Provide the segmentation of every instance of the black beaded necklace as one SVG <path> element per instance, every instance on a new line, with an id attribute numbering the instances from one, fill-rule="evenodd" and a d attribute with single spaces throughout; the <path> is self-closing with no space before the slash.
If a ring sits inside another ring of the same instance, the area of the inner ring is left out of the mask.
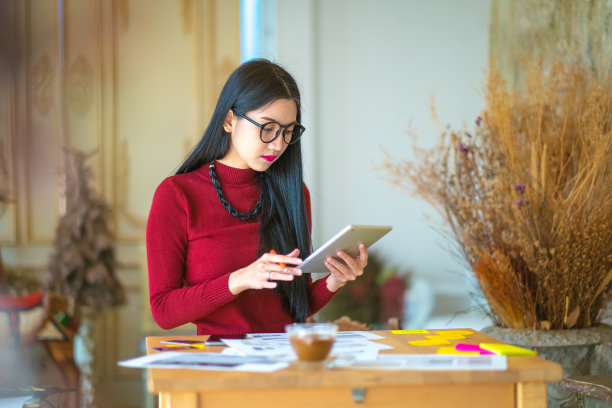
<path id="1" fill-rule="evenodd" d="M 217 176 L 215 169 L 215 165 L 214 161 L 209 164 L 209 174 L 218 198 L 221 203 L 225 209 L 229 212 L 229 214 L 241 220 L 248 220 L 256 217 L 259 213 L 261 209 L 262 204 L 261 193 L 258 201 L 255 207 L 251 212 L 247 213 L 242 213 L 237 210 L 228 202 L 223 193 L 219 182 Z"/>

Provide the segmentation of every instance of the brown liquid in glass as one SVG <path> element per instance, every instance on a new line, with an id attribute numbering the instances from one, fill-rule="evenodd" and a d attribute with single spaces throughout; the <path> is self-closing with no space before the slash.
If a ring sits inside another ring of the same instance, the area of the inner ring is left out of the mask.
<path id="1" fill-rule="evenodd" d="M 330 337 L 327 335 L 323 336 L 318 334 L 307 334 L 306 336 L 300 337 L 290 336 L 290 342 L 299 360 L 304 361 L 320 361 L 326 358 L 334 342 L 334 338 Z"/>

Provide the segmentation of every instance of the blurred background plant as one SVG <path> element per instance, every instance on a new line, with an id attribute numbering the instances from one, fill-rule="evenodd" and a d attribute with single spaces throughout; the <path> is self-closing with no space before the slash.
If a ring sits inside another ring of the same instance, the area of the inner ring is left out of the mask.
<path id="1" fill-rule="evenodd" d="M 97 401 L 99 394 L 96 389 L 99 380 L 96 376 L 97 354 L 100 342 L 100 316 L 111 308 L 125 304 L 125 291 L 116 273 L 115 240 L 110 227 L 110 209 L 103 199 L 91 186 L 93 172 L 86 162 L 94 153 L 87 154 L 75 148 L 65 148 L 65 166 L 63 173 L 65 184 L 65 212 L 60 218 L 57 225 L 54 246 L 49 265 L 50 273 L 47 285 L 50 292 L 64 296 L 75 306 L 67 315 L 73 322 L 79 320 L 75 333 L 70 333 L 74 343 L 70 348 L 65 375 L 73 384 L 78 383 L 80 406 L 98 406 Z"/>
<path id="2" fill-rule="evenodd" d="M 443 126 L 439 144 L 430 150 L 414 146 L 416 162 L 387 156 L 382 169 L 392 182 L 417 194 L 436 208 L 450 227 L 450 239 L 473 272 L 484 300 L 481 305 L 496 325 L 512 328 L 558 329 L 591 327 L 600 323 L 612 294 L 612 151 L 611 77 L 598 78 L 587 70 L 557 63 L 545 71 L 540 62 L 529 65 L 526 84 L 516 92 L 510 93 L 495 66 L 491 64 L 483 91 L 486 107 L 475 122 L 472 130 L 454 130 Z M 434 121 L 438 119 L 432 106 Z"/>
<path id="3" fill-rule="evenodd" d="M 343 317 L 348 317 L 354 321 L 360 322 L 369 328 L 385 328 L 388 323 L 388 319 L 394 317 L 402 320 L 404 312 L 404 299 L 408 284 L 409 274 L 400 272 L 397 268 L 385 265 L 382 261 L 380 256 L 370 251 L 367 265 L 362 276 L 357 280 L 350 282 L 340 291 L 334 297 L 318 314 L 320 320 L 334 321 Z"/>
<path id="4" fill-rule="evenodd" d="M 53 253 L 50 262 L 50 276 L 48 284 L 49 289 L 75 300 L 78 305 L 89 307 L 95 312 L 123 304 L 125 300 L 124 290 L 115 273 L 116 263 L 114 250 L 115 240 L 110 230 L 109 221 L 110 210 L 106 204 L 90 186 L 92 172 L 85 162 L 90 156 L 76 149 L 66 148 L 66 167 L 65 171 L 66 187 L 66 212 L 59 220 L 57 227 Z"/>

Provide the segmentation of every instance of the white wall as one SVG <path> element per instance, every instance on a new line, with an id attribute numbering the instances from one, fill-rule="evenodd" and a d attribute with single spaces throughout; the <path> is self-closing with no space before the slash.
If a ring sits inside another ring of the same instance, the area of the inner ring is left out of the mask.
<path id="1" fill-rule="evenodd" d="M 484 105 L 477 91 L 483 80 L 488 57 L 488 29 L 490 0 L 409 0 L 263 0 L 264 9 L 274 8 L 278 24 L 272 28 L 267 21 L 262 28 L 266 34 L 261 56 L 270 58 L 286 66 L 296 76 L 303 94 L 303 121 L 307 129 L 304 139 L 306 177 L 314 200 L 315 245 L 321 243 L 346 224 L 391 224 L 395 230 L 371 249 L 389 263 L 431 282 L 437 295 L 435 313 L 443 314 L 465 309 L 469 302 L 467 280 L 458 274 L 465 269 L 446 250 L 447 243 L 425 218 L 425 214 L 438 219 L 432 209 L 420 200 L 389 184 L 373 169 L 383 161 L 383 148 L 398 158 L 410 158 L 410 140 L 406 133 L 410 126 L 418 132 L 420 145 L 433 145 L 439 133 L 430 119 L 429 106 L 431 93 L 435 96 L 437 110 L 442 121 L 456 127 L 472 123 Z"/>

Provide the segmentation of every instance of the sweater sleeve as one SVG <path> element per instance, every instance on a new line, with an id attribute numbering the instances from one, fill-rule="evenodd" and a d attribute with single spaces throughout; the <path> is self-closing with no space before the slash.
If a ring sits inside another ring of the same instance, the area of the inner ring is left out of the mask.
<path id="1" fill-rule="evenodd" d="M 315 281 L 310 283 L 308 292 L 309 300 L 309 314 L 313 315 L 323 308 L 333 297 L 337 292 L 332 292 L 327 288 L 326 281 L 328 275 Z"/>
<path id="2" fill-rule="evenodd" d="M 316 313 L 332 299 L 336 292 L 332 292 L 327 289 L 326 282 L 326 276 L 313 282 L 310 274 L 309 276 L 308 296 L 309 300 L 309 314 L 312 315 Z M 306 205 L 308 224 L 311 233 L 312 222 L 311 211 L 311 203 L 310 194 L 308 188 L 304 184 L 304 193 Z"/>
<path id="3" fill-rule="evenodd" d="M 146 236 L 147 258 L 149 282 L 149 297 L 153 318 L 162 329 L 170 329 L 199 319 L 236 298 L 229 291 L 228 283 L 229 275 L 224 275 L 216 279 L 184 288 L 184 277 L 188 236 L 188 208 L 184 194 L 167 178 L 155 191 L 147 225 Z"/>

